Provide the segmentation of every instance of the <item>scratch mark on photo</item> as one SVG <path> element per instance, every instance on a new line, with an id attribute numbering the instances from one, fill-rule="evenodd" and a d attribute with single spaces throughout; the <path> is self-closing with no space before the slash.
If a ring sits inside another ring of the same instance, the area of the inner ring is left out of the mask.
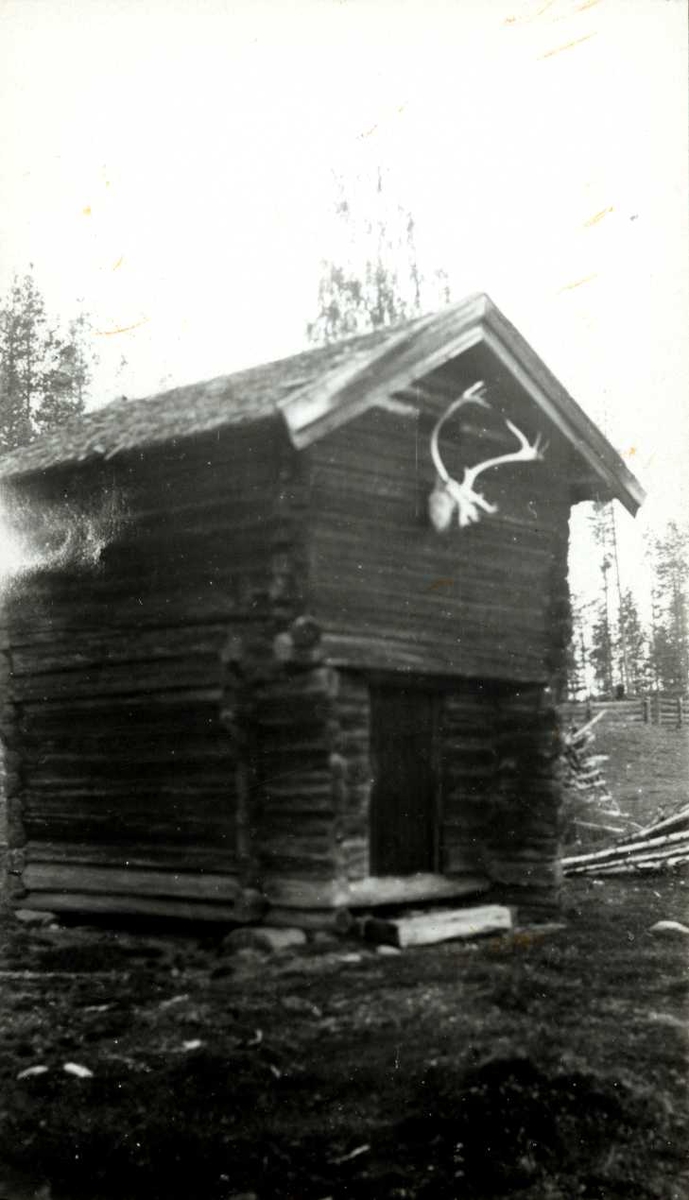
<path id="1" fill-rule="evenodd" d="M 596 31 L 593 32 L 582 37 L 571 41 L 560 46 L 556 47 L 540 56 L 540 60 L 546 59 L 583 43 L 589 40 L 596 35 Z"/>

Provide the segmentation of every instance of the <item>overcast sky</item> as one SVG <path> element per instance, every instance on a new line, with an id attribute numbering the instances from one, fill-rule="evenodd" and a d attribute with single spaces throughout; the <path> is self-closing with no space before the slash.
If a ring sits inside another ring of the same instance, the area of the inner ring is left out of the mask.
<path id="1" fill-rule="evenodd" d="M 306 322 L 314 315 L 320 261 L 334 253 L 333 175 L 341 174 L 354 195 L 378 165 L 385 169 L 391 193 L 416 216 L 422 266 L 447 270 L 454 298 L 486 290 L 610 437 L 651 492 L 644 522 L 676 511 L 689 447 L 687 10 L 682 0 L 144 0 L 0 0 L 0 292 L 31 262 L 51 310 L 69 317 L 82 305 L 93 315 L 100 355 L 96 401 L 135 395 L 229 371 L 303 348 Z"/>

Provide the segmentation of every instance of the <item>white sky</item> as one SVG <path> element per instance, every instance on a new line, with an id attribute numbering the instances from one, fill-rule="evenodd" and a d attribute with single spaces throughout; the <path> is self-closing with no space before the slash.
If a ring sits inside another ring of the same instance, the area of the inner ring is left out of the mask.
<path id="1" fill-rule="evenodd" d="M 31 261 L 51 311 L 69 316 L 83 304 L 99 332 L 98 402 L 218 374 L 302 349 L 306 322 L 314 316 L 320 261 L 334 252 L 332 172 L 342 173 L 355 194 L 358 179 L 382 165 L 398 200 L 416 216 L 422 266 L 446 268 L 455 297 L 486 290 L 595 419 L 606 420 L 608 434 L 651 493 L 641 525 L 673 514 L 681 500 L 689 433 L 689 306 L 687 12 L 684 0 L 147 0 L 0 0 L 0 294 Z M 638 534 L 623 520 L 623 538 L 632 553 Z"/>

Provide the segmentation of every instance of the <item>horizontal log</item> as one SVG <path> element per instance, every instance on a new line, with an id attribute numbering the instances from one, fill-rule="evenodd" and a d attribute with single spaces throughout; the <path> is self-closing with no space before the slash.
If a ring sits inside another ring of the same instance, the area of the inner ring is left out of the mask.
<path id="1" fill-rule="evenodd" d="M 187 871 L 233 876 L 237 869 L 232 847 L 228 850 L 217 842 L 211 846 L 187 841 L 173 846 L 164 840 L 152 843 L 140 843 L 123 839 L 118 842 L 53 841 L 30 839 L 26 845 L 26 855 L 33 863 L 58 862 L 67 865 L 82 865 L 121 869 L 163 870 L 169 872 Z"/>
<path id="2" fill-rule="evenodd" d="M 244 909 L 231 903 L 212 904 L 199 901 L 174 898 L 153 898 L 149 896 L 130 896 L 119 893 L 107 894 L 93 892 L 43 891 L 28 894 L 22 889 L 15 906 L 54 912 L 68 912 L 86 915 L 98 915 L 147 916 L 181 921 L 204 922 L 214 922 L 226 924 L 245 923 Z"/>
<path id="3" fill-rule="evenodd" d="M 73 729 L 62 738 L 26 739 L 23 757 L 23 768 L 52 771 L 64 778 L 76 773 L 82 775 L 85 771 L 96 776 L 122 770 L 126 775 L 150 768 L 177 769 L 182 777 L 196 775 L 207 769 L 211 775 L 219 769 L 226 773 L 237 760 L 228 734 L 212 737 L 207 735 L 201 740 L 194 739 L 193 735 L 181 741 L 171 735 L 161 745 L 142 730 L 140 739 L 108 737 L 108 731 L 101 731 L 100 745 L 95 737 L 82 741 L 79 732 Z"/>
<path id="4" fill-rule="evenodd" d="M 331 850 L 334 838 L 332 812 L 327 810 L 303 813 L 296 816 L 292 812 L 274 808 L 262 812 L 260 832 L 261 848 L 270 853 L 281 845 L 286 853 L 296 852 L 304 854 L 312 851 L 327 852 Z"/>
<path id="5" fill-rule="evenodd" d="M 175 811 L 205 811 L 231 818 L 231 810 L 226 800 L 234 794 L 236 782 L 236 770 L 230 769 L 213 776 L 186 777 L 173 769 L 166 772 L 154 771 L 146 776 L 128 778 L 113 771 L 112 778 L 101 777 L 97 781 L 91 773 L 82 778 L 63 778 L 59 776 L 37 782 L 35 786 L 22 788 L 27 811 L 37 810 L 54 804 L 59 807 L 71 806 L 75 809 L 94 807 L 96 811 L 117 812 L 119 806 L 125 811 L 144 811 L 149 807 L 151 814 L 160 811 L 170 819 Z"/>
<path id="6" fill-rule="evenodd" d="M 26 812 L 33 813 L 58 809 L 69 812 L 70 805 L 75 812 L 116 813 L 118 800 L 122 803 L 124 811 L 138 811 L 144 814 L 150 809 L 149 816 L 159 812 L 168 820 L 173 820 L 175 803 L 181 805 L 181 811 L 192 817 L 196 809 L 202 816 L 219 814 L 221 801 L 226 805 L 235 788 L 235 772 L 230 769 L 227 773 L 206 771 L 186 777 L 173 769 L 163 773 L 150 769 L 137 774 L 123 771 L 119 778 L 115 766 L 110 776 L 97 776 L 94 771 L 70 775 L 27 770 L 23 792 L 26 800 Z M 200 812 L 205 800 L 210 801 L 205 810 Z"/>
<path id="7" fill-rule="evenodd" d="M 190 710 L 197 705 L 206 705 L 216 711 L 218 703 L 222 698 L 223 688 L 217 684 L 211 687 L 198 688 L 194 687 L 156 689 L 153 693 L 93 695 L 47 700 L 43 698 L 25 701 L 23 705 L 23 719 L 39 722 L 52 719 L 61 725 L 68 715 L 76 719 L 80 716 L 111 711 L 117 706 L 125 710 L 136 704 L 145 712 L 168 708 L 184 708 Z"/>
<path id="8" fill-rule="evenodd" d="M 680 852 L 676 852 L 665 857 L 651 858 L 640 860 L 633 858 L 611 864 L 603 864 L 596 868 L 582 869 L 576 873 L 600 876 L 630 875 L 636 873 L 666 872 L 689 862 L 689 850 Z"/>
<path id="9" fill-rule="evenodd" d="M 207 625 L 182 624 L 129 631 L 121 630 L 120 634 L 86 630 L 66 640 L 39 641 L 30 647 L 21 646 L 13 651 L 12 659 L 13 673 L 16 677 L 41 673 L 80 670 L 86 668 L 102 668 L 111 664 L 173 659 L 189 654 L 210 657 L 217 655 L 227 641 L 230 631 L 226 622 Z"/>
<path id="10" fill-rule="evenodd" d="M 208 853 L 207 863 L 220 871 L 232 866 L 236 861 L 239 829 L 201 822 L 195 825 L 191 822 L 163 823 L 99 821 L 89 815 L 77 820 L 71 815 L 58 812 L 47 815 L 40 814 L 26 818 L 23 825 L 26 837 L 32 841 L 71 842 L 82 836 L 87 847 L 112 844 L 124 846 L 147 839 L 149 850 L 148 857 L 155 866 L 167 867 L 171 855 L 174 869 L 185 869 L 183 848 L 193 843 Z M 126 853 L 116 855 L 112 862 L 132 865 Z"/>
<path id="11" fill-rule="evenodd" d="M 97 697 L 117 693 L 129 695 L 136 692 L 155 693 L 162 691 L 192 689 L 199 685 L 217 688 L 218 699 L 221 695 L 222 681 L 221 665 L 217 655 L 175 658 L 144 663 L 106 664 L 91 671 L 74 670 L 45 674 L 28 675 L 15 678 L 12 685 L 13 697 L 18 702 L 52 700 L 68 701 L 72 699 Z"/>
<path id="12" fill-rule="evenodd" d="M 517 581 L 512 580 L 512 595 L 489 579 L 479 581 L 485 596 L 471 602 L 463 592 L 458 600 L 433 591 L 427 600 L 424 594 L 433 583 L 433 578 L 407 585 L 401 579 L 371 579 L 366 589 L 362 587 L 348 595 L 346 588 L 346 571 L 340 577 L 331 572 L 328 585 L 321 585 L 318 592 L 318 605 L 329 616 L 323 618 L 324 632 L 336 625 L 351 627 L 354 621 L 365 622 L 373 627 L 418 629 L 421 635 L 448 636 L 448 628 L 453 629 L 455 637 L 479 636 L 489 634 L 502 642 L 509 642 L 518 654 L 531 645 L 537 648 L 547 632 L 543 611 L 524 580 L 523 596 L 518 593 Z M 406 587 L 407 602 L 395 606 L 392 600 Z"/>
<path id="13" fill-rule="evenodd" d="M 412 640 L 403 637 L 365 634 L 357 635 L 333 631 L 323 635 L 323 648 L 326 659 L 331 665 L 368 670 L 422 673 L 427 676 L 439 675 L 444 678 L 453 674 L 497 680 L 504 679 L 507 668 L 511 679 L 527 682 L 544 683 L 548 681 L 548 670 L 541 658 L 516 655 L 483 651 L 469 637 L 466 646 L 441 642 L 433 646 L 421 643 L 417 637 Z"/>
<path id="14" fill-rule="evenodd" d="M 661 849 L 686 840 L 686 831 L 679 832 L 646 839 L 642 839 L 636 836 L 624 843 L 619 843 L 617 846 L 594 852 L 566 857 L 562 859 L 562 866 L 567 869 L 580 865 L 595 862 L 601 862 L 616 858 L 627 857 L 637 851 L 644 852 L 654 849 Z"/>
<path id="15" fill-rule="evenodd" d="M 269 840 L 261 834 L 260 841 L 256 846 L 264 871 L 272 875 L 296 876 L 311 879 L 316 879 L 336 874 L 336 864 L 337 846 L 333 836 L 308 839 L 299 839 L 284 833 Z"/>
<path id="16" fill-rule="evenodd" d="M 628 864 L 639 866 L 651 861 L 660 863 L 665 860 L 669 860 L 689 854 L 689 834 L 684 840 L 664 848 L 651 850 L 645 852 L 636 850 L 633 854 L 618 857 L 602 862 L 597 862 L 582 864 L 578 866 L 565 868 L 566 874 L 571 875 L 586 873 L 594 873 L 603 868 Z"/>
<path id="17" fill-rule="evenodd" d="M 29 892 L 54 891 L 164 897 L 213 901 L 234 901 L 242 891 L 238 879 L 228 875 L 115 868 L 47 862 L 33 862 L 29 858 L 21 880 Z"/>
<path id="18" fill-rule="evenodd" d="M 409 546 L 406 558 L 400 556 L 399 534 L 385 538 L 379 528 L 366 529 L 366 521 L 351 514 L 346 518 L 348 528 L 356 528 L 356 534 L 347 535 L 342 530 L 332 529 L 327 538 L 321 534 L 314 541 L 314 551 L 316 595 L 319 599 L 334 587 L 341 586 L 346 589 L 342 598 L 379 594 L 389 596 L 393 612 L 407 606 L 412 595 L 428 614 L 449 605 L 456 607 L 464 603 L 471 609 L 480 604 L 482 588 L 499 592 L 489 600 L 498 607 L 506 603 L 510 581 L 527 605 L 541 612 L 528 590 L 528 575 L 539 581 L 544 588 L 549 585 L 553 557 L 546 547 L 527 546 L 524 534 L 514 544 L 500 547 L 482 546 L 482 555 L 462 558 L 462 570 L 458 569 L 459 547 L 450 558 L 445 547 L 421 538 L 419 529 L 409 529 Z M 395 603 L 395 588 L 401 589 Z M 391 514 L 387 516 L 388 523 L 395 519 Z M 358 565 L 367 569 L 356 571 Z"/>
<path id="19" fill-rule="evenodd" d="M 208 843 L 233 835 L 235 820 L 234 810 L 226 812 L 216 806 L 199 810 L 192 805 L 171 807 L 148 805 L 121 807 L 117 804 L 101 802 L 101 798 L 93 795 L 75 804 L 70 796 L 56 797 L 48 792 L 43 803 L 33 801 L 31 805 L 24 805 L 22 811 L 27 828 L 49 827 L 51 822 L 63 829 L 69 829 L 75 839 L 79 836 L 76 831 L 83 826 L 85 841 L 93 836 L 99 841 L 123 839 L 127 838 L 132 841 L 145 840 L 152 843 L 157 837 L 172 843 L 188 836 Z"/>

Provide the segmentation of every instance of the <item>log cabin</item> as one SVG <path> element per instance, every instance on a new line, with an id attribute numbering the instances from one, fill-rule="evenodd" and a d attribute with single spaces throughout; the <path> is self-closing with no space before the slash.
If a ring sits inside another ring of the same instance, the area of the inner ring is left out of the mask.
<path id="1" fill-rule="evenodd" d="M 10 890 L 16 905 L 56 911 L 320 925 L 354 909 L 490 893 L 532 912 L 551 912 L 559 898 L 560 745 L 556 704 L 570 631 L 567 559 L 569 509 L 581 500 L 616 498 L 633 516 L 644 493 L 609 442 L 487 296 L 479 294 L 438 313 L 251 369 L 138 401 L 117 400 L 4 457 L 0 464 L 3 511 L 24 561 L 3 591 L 0 727 L 5 751 Z"/>

